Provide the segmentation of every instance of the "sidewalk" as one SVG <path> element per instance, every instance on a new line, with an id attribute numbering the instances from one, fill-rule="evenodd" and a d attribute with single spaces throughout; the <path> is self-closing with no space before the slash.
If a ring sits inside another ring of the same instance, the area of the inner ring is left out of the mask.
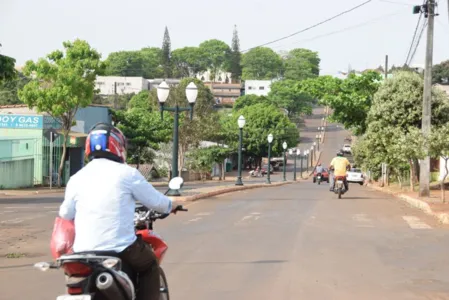
<path id="1" fill-rule="evenodd" d="M 431 187 L 430 197 L 419 197 L 418 192 L 405 191 L 394 185 L 387 187 L 381 187 L 376 183 L 372 184 L 366 184 L 369 188 L 392 195 L 397 198 L 408 203 L 412 207 L 419 209 L 432 216 L 438 219 L 441 223 L 445 224 L 449 224 L 449 202 L 443 203 L 441 199 L 441 191 L 439 190 L 439 186 L 435 186 Z M 449 191 L 446 191 L 448 199 L 449 199 Z"/>
<path id="2" fill-rule="evenodd" d="M 272 182 L 271 184 L 261 183 L 256 183 L 240 186 L 230 185 L 232 186 L 223 186 L 207 187 L 195 189 L 184 191 L 181 190 L 181 197 L 169 197 L 173 200 L 181 202 L 194 201 L 205 198 L 208 198 L 223 194 L 258 188 L 265 188 L 276 187 L 294 183 L 296 182 L 291 181 L 284 181 L 286 182 L 280 181 L 282 182 Z"/>

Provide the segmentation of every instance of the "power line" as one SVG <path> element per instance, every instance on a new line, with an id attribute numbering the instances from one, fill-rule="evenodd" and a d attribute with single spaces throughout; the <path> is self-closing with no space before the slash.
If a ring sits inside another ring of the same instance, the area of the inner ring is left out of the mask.
<path id="1" fill-rule="evenodd" d="M 261 47 L 275 43 L 279 41 L 284 40 L 309 30 L 323 24 L 328 22 L 339 17 L 355 10 L 373 1 L 374 0 L 369 0 L 348 10 L 342 12 L 336 15 L 325 20 L 320 22 L 301 30 L 291 34 L 263 44 L 258 46 L 247 49 L 241 52 L 245 52 L 251 50 L 255 48 Z"/>
<path id="2" fill-rule="evenodd" d="M 351 26 L 343 28 L 339 30 L 334 31 L 324 34 L 313 37 L 308 39 L 300 40 L 294 42 L 287 45 L 291 45 L 292 45 L 300 43 L 312 41 L 321 38 L 330 36 L 336 34 L 359 28 L 382 20 L 399 14 L 403 11 L 401 10 L 394 13 L 383 15 L 361 23 Z M 286 45 L 284 44 L 285 45 L 281 45 L 272 47 L 273 49 L 285 47 Z"/>
<path id="3" fill-rule="evenodd" d="M 420 13 L 418 21 L 416 25 L 416 27 L 413 36 L 411 44 L 406 58 L 405 64 L 406 66 L 409 60 L 411 54 L 418 30 L 422 17 L 422 13 Z"/>
<path id="4" fill-rule="evenodd" d="M 423 25 L 421 29 L 420 35 L 419 36 L 414 50 L 407 65 L 410 65 L 412 62 L 415 55 L 421 39 L 424 31 L 427 26 L 428 22 L 426 21 Z"/>

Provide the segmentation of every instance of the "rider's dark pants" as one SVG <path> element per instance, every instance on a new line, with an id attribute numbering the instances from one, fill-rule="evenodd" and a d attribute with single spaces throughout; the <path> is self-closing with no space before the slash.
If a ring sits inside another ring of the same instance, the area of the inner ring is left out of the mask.
<path id="1" fill-rule="evenodd" d="M 139 274 L 139 281 L 138 292 L 136 300 L 159 300 L 160 296 L 160 275 L 158 261 L 151 247 L 140 238 L 139 237 L 136 241 L 119 254 L 120 259 L 131 267 L 133 271 Z"/>

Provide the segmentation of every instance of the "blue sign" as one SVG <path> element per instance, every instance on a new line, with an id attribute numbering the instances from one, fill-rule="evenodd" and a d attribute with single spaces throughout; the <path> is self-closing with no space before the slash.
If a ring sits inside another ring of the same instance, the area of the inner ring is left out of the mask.
<path id="1" fill-rule="evenodd" d="M 24 115 L 4 114 L 0 114 L 0 128 L 4 128 L 25 129 L 43 129 L 43 116 L 31 115 Z"/>

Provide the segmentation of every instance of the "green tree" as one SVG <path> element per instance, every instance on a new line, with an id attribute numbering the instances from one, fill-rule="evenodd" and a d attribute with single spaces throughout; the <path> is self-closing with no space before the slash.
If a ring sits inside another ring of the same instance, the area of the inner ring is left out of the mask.
<path id="1" fill-rule="evenodd" d="M 209 40 L 202 42 L 199 46 L 200 50 L 204 55 L 204 59 L 211 73 L 211 77 L 214 82 L 216 77 L 220 71 L 225 70 L 229 68 L 229 63 L 231 50 L 229 46 L 224 42 L 216 39 L 211 39 L 213 40 Z"/>
<path id="2" fill-rule="evenodd" d="M 0 54 L 0 82 L 12 80 L 16 78 L 17 72 L 15 69 L 15 62 L 16 62 L 14 58 L 3 55 Z"/>
<path id="3" fill-rule="evenodd" d="M 0 81 L 0 105 L 9 105 L 18 104 L 22 103 L 18 96 L 18 90 L 22 89 L 25 84 L 29 82 L 29 79 L 19 72 L 16 78 L 11 80 Z"/>
<path id="4" fill-rule="evenodd" d="M 178 78 L 194 77 L 199 73 L 203 72 L 207 70 L 207 64 L 205 60 L 205 55 L 200 48 L 196 47 L 186 47 L 173 50 L 171 59 L 173 64 L 175 77 Z"/>
<path id="5" fill-rule="evenodd" d="M 165 27 L 164 38 L 163 36 L 162 53 L 161 62 L 164 72 L 164 77 L 167 78 L 171 78 L 172 73 L 171 58 L 171 43 L 168 29 L 169 28 Z"/>
<path id="6" fill-rule="evenodd" d="M 213 95 L 208 87 L 200 80 L 192 78 L 186 78 L 181 81 L 179 85 L 171 88 L 168 100 L 166 105 L 170 107 L 177 105 L 184 107 L 189 106 L 185 92 L 186 87 L 190 82 L 194 82 L 198 89 L 198 96 L 195 103 L 194 108 L 193 120 L 190 120 L 188 112 L 182 113 L 180 117 L 179 138 L 179 155 L 178 159 L 180 171 L 185 166 L 185 155 L 190 148 L 196 148 L 206 135 L 208 132 L 212 132 L 217 127 L 216 120 L 218 118 L 214 110 L 214 105 L 215 103 Z M 166 111 L 164 115 L 168 114 Z"/>
<path id="7" fill-rule="evenodd" d="M 442 84 L 448 84 L 449 82 L 449 60 L 446 60 L 432 67 L 432 81 L 435 85 L 437 83 Z"/>
<path id="8" fill-rule="evenodd" d="M 225 128 L 233 142 L 230 143 L 231 148 L 237 148 L 238 136 L 239 129 L 238 128 L 237 120 L 240 115 L 244 116 L 246 120 L 244 131 L 244 136 L 243 145 L 247 152 L 256 157 L 256 162 L 260 167 L 262 157 L 267 156 L 268 146 L 267 136 L 271 133 L 275 138 L 272 145 L 273 154 L 278 154 L 282 153 L 282 144 L 285 140 L 290 147 L 296 146 L 299 138 L 299 132 L 295 124 L 290 121 L 288 117 L 283 114 L 276 106 L 263 103 L 245 107 L 237 112 L 233 112 L 232 116 L 228 120 Z"/>
<path id="9" fill-rule="evenodd" d="M 142 77 L 149 79 L 155 78 L 159 78 L 163 77 L 164 73 L 163 68 L 161 64 L 162 50 L 156 47 L 148 47 L 140 49 L 140 53 L 142 57 L 143 67 L 142 73 Z"/>
<path id="10" fill-rule="evenodd" d="M 237 28 L 235 25 L 234 29 L 232 42 L 232 46 L 230 62 L 230 69 L 232 81 L 234 83 L 240 82 L 239 81 L 242 75 L 241 58 L 240 46 Z"/>
<path id="11" fill-rule="evenodd" d="M 369 125 L 377 123 L 379 128 L 383 126 L 391 126 L 399 128 L 406 133 L 410 127 L 421 128 L 423 89 L 423 80 L 420 75 L 412 72 L 406 72 L 402 71 L 396 73 L 394 77 L 385 81 L 379 88 L 374 97 L 374 99 L 367 118 Z M 449 122 L 449 104 L 447 100 L 447 96 L 442 92 L 433 87 L 432 92 L 432 124 L 437 125 L 442 125 Z"/>
<path id="12" fill-rule="evenodd" d="M 300 49 L 294 49 L 289 52 L 285 60 L 284 67 L 284 78 L 294 80 L 304 80 L 304 79 L 317 77 L 319 75 L 319 71 L 320 59 L 317 52 L 312 51 L 307 49 Z"/>
<path id="13" fill-rule="evenodd" d="M 433 127 L 429 140 L 430 140 L 429 146 L 430 144 L 429 151 L 431 157 L 437 158 L 441 157 L 445 162 L 444 176 L 440 179 L 441 197 L 442 202 L 445 203 L 445 181 L 449 173 L 448 167 L 449 155 L 449 138 L 448 140 L 449 132 L 449 122 L 439 127 Z"/>
<path id="14" fill-rule="evenodd" d="M 303 114 L 310 115 L 312 112 L 312 105 L 315 99 L 307 93 L 303 92 L 301 89 L 300 82 L 292 80 L 281 80 L 283 81 L 278 81 L 271 84 L 271 90 L 268 96 L 272 102 L 274 104 L 278 107 L 286 109 L 288 111 L 288 115 L 291 117 L 298 114 Z"/>
<path id="15" fill-rule="evenodd" d="M 143 58 L 140 51 L 121 51 L 117 52 L 114 52 L 109 55 L 105 62 L 106 66 L 105 73 L 106 76 L 143 76 L 144 70 L 144 63 Z"/>
<path id="16" fill-rule="evenodd" d="M 157 90 L 155 89 L 151 91 L 144 90 L 133 96 L 130 100 L 127 105 L 128 109 L 138 108 L 142 110 L 151 112 L 152 111 L 158 110 L 158 107 Z"/>
<path id="17" fill-rule="evenodd" d="M 136 51 L 127 51 L 111 52 L 105 62 L 106 64 L 105 75 L 110 76 L 132 76 L 148 78 L 157 78 L 163 76 L 163 69 L 161 65 L 161 56 L 162 54 L 161 49 L 154 47 L 146 48 Z"/>
<path id="18" fill-rule="evenodd" d="M 243 55 L 242 60 L 242 80 L 269 80 L 279 78 L 282 73 L 282 61 L 281 57 L 270 48 L 262 47 L 259 47 L 252 49 Z"/>
<path id="19" fill-rule="evenodd" d="M 328 76 L 321 76 L 315 79 L 309 79 L 299 82 L 300 89 L 305 92 L 320 100 L 321 103 L 329 106 L 333 109 L 332 119 L 350 129 L 357 135 L 362 134 L 366 131 L 366 121 L 368 112 L 371 107 L 373 98 L 380 85 L 381 75 L 375 71 L 367 71 L 359 75 L 351 73 L 346 79 L 342 80 Z"/>
<path id="20" fill-rule="evenodd" d="M 153 112 L 136 107 L 125 111 L 115 111 L 115 117 L 116 123 L 118 127 L 124 134 L 127 138 L 128 142 L 128 163 L 136 163 L 138 168 L 141 163 L 150 163 L 153 156 L 148 154 L 151 152 L 149 149 L 159 150 L 159 143 L 164 143 L 169 141 L 171 137 L 172 129 L 171 129 L 173 121 L 171 117 L 167 117 L 161 120 L 160 113 L 155 111 Z"/>
<path id="21" fill-rule="evenodd" d="M 267 104 L 272 104 L 271 100 L 267 97 L 263 96 L 251 95 L 243 95 L 236 99 L 236 100 L 233 106 L 233 111 L 237 111 L 247 106 L 249 106 L 262 103 Z"/>
<path id="22" fill-rule="evenodd" d="M 79 107 L 85 107 L 89 105 L 93 99 L 95 87 L 95 81 L 97 74 L 103 70 L 103 65 L 100 60 L 101 55 L 85 41 L 77 39 L 73 42 L 64 42 L 65 53 L 59 50 L 54 51 L 47 56 L 47 59 L 41 58 L 37 62 L 29 61 L 25 64 L 24 73 L 27 77 L 33 74 L 34 79 L 25 85 L 19 92 L 19 98 L 31 108 L 36 108 L 40 112 L 46 112 L 59 121 L 62 127 L 63 137 L 63 148 L 62 155 L 58 172 L 58 185 L 61 186 L 61 179 L 66 153 L 67 138 L 74 121 L 75 115 Z"/>

